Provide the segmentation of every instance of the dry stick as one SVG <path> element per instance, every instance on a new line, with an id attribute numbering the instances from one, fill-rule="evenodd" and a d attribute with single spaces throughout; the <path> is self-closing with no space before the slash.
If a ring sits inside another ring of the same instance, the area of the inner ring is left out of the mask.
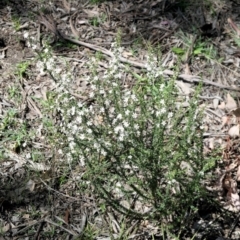
<path id="1" fill-rule="evenodd" d="M 37 230 L 36 234 L 34 236 L 34 240 L 36 240 L 40 239 L 39 235 L 41 230 L 42 230 L 44 223 L 44 221 L 41 221 Z"/>
<path id="2" fill-rule="evenodd" d="M 233 19 L 229 18 L 227 20 L 229 24 L 236 32 L 239 37 L 240 35 L 240 30 L 237 26 L 232 20 Z"/>
<path id="3" fill-rule="evenodd" d="M 37 224 L 41 223 L 43 220 L 43 219 L 39 220 L 40 221 L 35 220 L 33 221 L 28 223 L 28 226 L 27 226 L 12 234 L 12 236 L 15 236 L 20 233 L 25 232 L 30 228 Z M 18 225 L 17 227 L 19 227 Z"/>
<path id="4" fill-rule="evenodd" d="M 201 77 L 193 75 L 182 74 L 181 73 L 178 77 L 188 82 L 202 82 L 207 85 L 210 85 L 215 86 L 221 88 L 227 89 L 229 90 L 240 91 L 240 88 L 238 88 L 232 87 L 217 83 L 207 80 L 201 78 Z M 173 71 L 169 70 L 164 70 L 163 73 L 167 75 L 173 76 L 175 73 Z"/>
<path id="5" fill-rule="evenodd" d="M 185 81 L 188 82 L 193 82 L 198 83 L 202 82 L 207 85 L 210 85 L 225 89 L 236 91 L 240 91 L 240 88 L 238 88 L 232 87 L 217 83 L 207 80 L 201 78 L 197 76 L 184 74 L 180 74 L 179 77 L 180 78 Z M 66 36 L 62 36 L 64 39 L 76 44 L 84 46 L 96 51 L 98 51 L 102 53 L 111 57 L 115 56 L 114 55 L 112 52 L 102 47 L 91 44 L 85 42 L 70 38 Z M 140 62 L 132 61 L 134 60 L 129 60 L 123 57 L 119 57 L 119 59 L 121 62 L 129 64 L 135 67 L 144 68 L 146 68 L 146 64 Z M 170 70 L 164 70 L 163 73 L 164 74 L 171 76 L 175 75 L 174 74 L 174 72 Z"/>
<path id="6" fill-rule="evenodd" d="M 96 45 L 84 42 L 79 40 L 73 39 L 59 32 L 56 27 L 56 24 L 52 23 L 51 23 L 43 16 L 41 16 L 40 21 L 43 24 L 49 29 L 53 31 L 55 34 L 64 39 L 75 44 L 84 46 L 93 50 L 98 51 L 108 56 L 113 57 L 114 57 L 114 54 L 110 51 L 100 46 L 96 46 Z M 179 77 L 180 78 L 187 82 L 198 82 L 196 83 L 202 82 L 207 85 L 210 85 L 225 89 L 236 91 L 240 91 L 240 88 L 236 88 L 216 83 L 213 82 L 208 80 L 202 79 L 200 77 L 192 75 L 180 74 Z M 119 59 L 121 62 L 129 64 L 135 67 L 142 68 L 146 68 L 146 64 L 144 63 L 126 59 L 126 58 L 120 56 Z M 78 33 L 74 27 L 72 22 L 72 18 L 70 18 L 70 26 L 72 31 L 76 37 L 78 37 Z M 165 70 L 163 73 L 167 75 L 173 76 L 174 72 L 169 70 Z"/>

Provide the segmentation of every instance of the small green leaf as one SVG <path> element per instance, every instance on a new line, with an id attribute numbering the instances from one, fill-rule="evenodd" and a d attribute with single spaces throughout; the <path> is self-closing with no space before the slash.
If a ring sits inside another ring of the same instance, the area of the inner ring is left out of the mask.
<path id="1" fill-rule="evenodd" d="M 139 81 L 141 82 L 146 80 L 146 78 L 143 78 L 138 74 L 134 72 L 131 72 L 134 77 Z"/>
<path id="2" fill-rule="evenodd" d="M 195 54 L 193 55 L 197 55 L 203 53 L 203 49 L 204 50 L 201 46 L 200 48 L 195 49 L 193 53 Z"/>
<path id="3" fill-rule="evenodd" d="M 172 51 L 177 54 L 182 55 L 185 53 L 185 50 L 181 48 L 175 47 L 174 48 L 173 46 Z"/>

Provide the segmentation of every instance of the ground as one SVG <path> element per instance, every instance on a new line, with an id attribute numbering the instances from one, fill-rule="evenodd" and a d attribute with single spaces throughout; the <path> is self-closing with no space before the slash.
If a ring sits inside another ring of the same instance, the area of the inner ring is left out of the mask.
<path id="1" fill-rule="evenodd" d="M 211 193 L 215 205 L 201 201 L 198 212 L 185 228 L 179 239 L 239 239 L 240 233 L 239 212 L 240 208 L 239 193 L 239 116 L 238 99 L 240 89 L 239 85 L 240 27 L 240 1 L 162 1 L 104 1 L 100 2 L 80 1 L 39 1 L 17 1 L 5 0 L 0 3 L 0 114 L 1 123 L 0 142 L 1 175 L 0 204 L 0 226 L 2 239 L 172 239 L 163 236 L 157 222 L 153 222 L 134 219 L 126 219 L 111 209 L 104 212 L 100 209 L 99 200 L 91 192 L 82 194 L 78 189 L 77 177 L 84 173 L 84 167 L 77 167 L 65 174 L 60 166 L 65 160 L 57 153 L 60 147 L 57 142 L 53 142 L 54 148 L 45 141 L 46 134 L 42 128 L 41 121 L 44 115 L 44 107 L 38 99 L 49 99 L 50 94 L 57 86 L 50 73 L 44 72 L 38 61 L 42 56 L 41 50 L 47 40 L 53 50 L 52 57 L 59 65 L 54 67 L 61 69 L 62 58 L 72 71 L 75 81 L 67 86 L 72 95 L 84 102 L 91 89 L 83 76 L 87 71 L 84 65 L 97 55 L 101 59 L 97 70 L 100 75 L 108 67 L 105 58 L 113 57 L 112 43 L 121 38 L 120 45 L 124 47 L 120 60 L 139 74 L 146 68 L 145 58 L 150 48 L 160 52 L 164 76 L 168 78 L 174 75 L 175 65 L 179 67 L 176 85 L 182 95 L 191 97 L 197 85 L 202 82 L 203 86 L 200 98 L 200 104 L 205 107 L 203 120 L 204 126 L 204 154 L 211 154 L 220 147 L 221 151 L 216 151 L 219 160 L 213 173 L 215 181 L 204 183 Z M 43 161 L 33 161 L 27 158 L 27 152 L 35 148 L 35 156 Z M 39 131 L 38 135 L 30 145 L 24 143 L 31 138 L 32 131 Z M 130 76 L 126 75 L 126 87 L 134 84 Z M 61 121 L 53 109 L 52 114 L 55 118 L 55 125 Z M 16 136 L 8 132 L 12 129 L 17 132 Z M 11 113 L 17 120 L 11 121 Z M 126 224 L 122 234 L 122 223 Z"/>

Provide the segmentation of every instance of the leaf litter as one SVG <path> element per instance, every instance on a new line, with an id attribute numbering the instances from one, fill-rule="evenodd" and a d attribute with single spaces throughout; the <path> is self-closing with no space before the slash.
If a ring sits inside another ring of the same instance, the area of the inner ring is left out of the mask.
<path id="1" fill-rule="evenodd" d="M 77 77 L 74 85 L 70 87 L 73 95 L 83 98 L 84 93 L 90 91 L 87 82 L 81 77 L 84 70 L 83 63 L 89 60 L 87 56 L 94 56 L 93 47 L 105 53 L 111 54 L 108 49 L 117 35 L 116 28 L 122 28 L 122 45 L 126 47 L 122 60 L 129 63 L 134 67 L 144 68 L 145 51 L 143 50 L 133 54 L 131 47 L 132 39 L 142 37 L 143 42 L 150 40 L 153 44 L 161 42 L 165 70 L 163 74 L 166 78 L 173 75 L 172 67 L 177 64 L 177 56 L 170 51 L 171 45 L 180 44 L 184 41 L 178 38 L 175 34 L 180 27 L 184 30 L 190 29 L 192 23 L 191 18 L 200 28 L 206 24 L 203 18 L 196 14 L 195 8 L 208 17 L 209 22 L 214 22 L 213 15 L 208 14 L 205 9 L 198 5 L 188 9 L 182 19 L 180 12 L 175 12 L 175 5 L 167 1 L 151 1 L 147 3 L 140 0 L 136 7 L 130 0 L 122 4 L 110 1 L 97 6 L 85 4 L 79 10 L 77 1 L 56 1 L 56 8 L 47 4 L 47 8 L 54 12 L 52 25 L 45 23 L 50 28 L 40 29 L 42 33 L 48 35 L 53 32 L 53 38 L 55 42 L 57 33 L 54 27 L 54 20 L 58 19 L 58 28 L 66 35 L 79 34 L 82 40 L 89 44 L 83 45 L 77 45 L 77 51 L 61 47 L 61 56 L 67 56 L 70 63 L 74 63 L 74 71 Z M 16 183 L 21 181 L 27 173 L 26 169 L 30 169 L 34 177 L 34 172 L 38 172 L 46 185 L 42 184 L 32 177 L 24 185 L 13 184 L 10 189 L 1 191 L 2 195 L 1 202 L 14 202 L 8 214 L 12 219 L 12 224 L 1 216 L 1 220 L 6 237 L 25 234 L 29 219 L 20 214 L 24 207 L 13 206 L 15 202 L 40 202 L 39 223 L 43 222 L 47 225 L 44 230 L 48 231 L 55 222 L 45 217 L 50 215 L 50 209 L 54 206 L 55 217 L 66 219 L 67 228 L 57 229 L 56 234 L 64 233 L 73 234 L 73 231 L 66 231 L 71 228 L 67 222 L 72 221 L 77 225 L 84 219 L 83 211 L 89 212 L 91 224 L 99 225 L 99 229 L 107 229 L 108 224 L 114 225 L 116 239 L 119 235 L 120 227 L 111 216 L 106 223 L 96 209 L 94 195 L 82 196 L 76 193 L 76 184 L 74 178 L 70 179 L 57 190 L 48 192 L 52 198 L 57 198 L 56 204 L 52 201 L 52 206 L 46 206 L 44 199 L 44 192 L 55 184 L 53 180 L 61 175 L 56 168 L 56 176 L 50 174 L 55 166 L 49 166 L 48 161 L 54 154 L 58 156 L 57 164 L 62 158 L 56 153 L 50 153 L 44 141 L 44 136 L 36 118 L 42 117 L 41 107 L 33 98 L 47 98 L 47 93 L 54 89 L 54 81 L 45 74 L 40 74 L 36 71 L 32 71 L 31 76 L 20 85 L 24 101 L 21 107 L 22 117 L 31 121 L 32 127 L 39 130 L 39 140 L 33 144 L 38 149 L 44 149 L 46 161 L 40 163 L 32 161 L 12 147 L 8 153 L 7 159 L 1 163 L 3 185 L 10 178 L 14 179 Z M 234 212 L 239 212 L 239 199 L 237 183 L 239 179 L 239 125 L 238 121 L 239 113 L 239 108 L 231 94 L 220 90 L 237 90 L 239 73 L 239 60 L 234 56 L 236 47 L 227 45 L 227 40 L 232 41 L 231 37 L 224 42 L 218 52 L 222 52 L 222 57 L 228 58 L 220 64 L 211 60 L 206 64 L 201 55 L 193 59 L 190 50 L 187 59 L 189 64 L 182 67 L 182 71 L 176 83 L 186 98 L 190 96 L 194 90 L 194 83 L 204 82 L 203 92 L 205 96 L 202 100 L 206 108 L 204 120 L 204 126 L 206 130 L 204 142 L 209 153 L 219 147 L 223 150 L 219 160 L 220 169 L 215 176 L 221 178 L 218 190 L 220 190 L 219 199 L 227 210 Z M 7 50 L 2 50 L 1 61 L 0 91 L 1 97 L 1 116 L 9 108 L 18 106 L 7 95 L 7 86 L 15 84 L 16 79 L 11 76 L 16 62 L 31 58 L 34 54 L 30 47 L 25 47 L 17 59 L 15 53 L 19 47 L 13 40 L 16 36 L 21 38 L 22 32 L 16 31 L 10 26 L 4 23 L 1 19 L 3 41 L 10 46 Z M 154 223 L 147 222 L 142 227 L 142 231 L 146 230 L 149 236 L 158 234 L 158 230 Z M 21 26 L 35 36 L 37 21 L 28 25 L 23 22 Z M 144 239 L 140 233 L 134 233 L 133 229 L 129 232 L 134 239 Z M 9 18 L 7 6 L 3 6 L 0 10 L 4 17 Z M 83 174 L 81 169 L 75 169 L 71 172 L 74 177 Z M 219 12 L 226 8 L 216 0 L 216 8 Z M 219 23 L 219 30 L 217 25 L 212 27 L 210 31 L 220 31 L 224 26 Z M 106 68 L 106 62 L 102 59 L 102 64 L 98 70 L 101 75 L 102 68 Z M 38 223 L 31 223 L 37 238 L 39 233 L 35 227 Z M 234 30 L 238 32 L 233 19 L 229 22 Z M 39 7 L 36 1 L 32 9 L 37 12 Z M 66 217 L 69 207 L 65 205 L 70 205 L 73 216 L 71 214 Z M 101 115 L 94 120 L 101 124 Z M 71 26 L 68 16 L 64 17 L 62 13 L 70 14 Z M 7 211 L 5 205 L 1 204 L 5 215 Z M 181 21 L 185 21 L 186 27 L 180 25 Z M 105 13 L 106 21 L 100 22 Z M 20 211 L 17 218 L 14 211 Z M 138 203 L 139 208 L 147 207 Z M 36 199 L 32 197 L 31 193 L 36 194 Z M 66 206 L 63 212 L 60 206 Z M 214 69 L 214 75 L 209 73 Z M 79 203 L 83 205 L 79 210 Z M 226 99 L 224 102 L 218 99 Z M 15 11 L 14 6 L 10 6 Z M 167 14 L 162 14 L 165 10 Z M 30 10 L 29 6 L 25 9 Z"/>

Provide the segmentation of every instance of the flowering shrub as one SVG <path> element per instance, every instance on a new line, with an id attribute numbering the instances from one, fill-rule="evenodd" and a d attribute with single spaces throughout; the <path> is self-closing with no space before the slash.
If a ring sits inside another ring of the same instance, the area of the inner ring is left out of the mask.
<path id="1" fill-rule="evenodd" d="M 114 57 L 109 64 L 109 68 L 101 75 L 96 73 L 97 63 L 95 58 L 88 66 L 92 74 L 88 79 L 91 88 L 86 101 L 79 101 L 70 95 L 66 87 L 71 80 L 71 75 L 66 73 L 62 74 L 65 78 L 59 81 L 54 104 L 61 116 L 61 122 L 59 130 L 63 137 L 59 141 L 59 146 L 68 146 L 59 150 L 59 154 L 66 154 L 69 164 L 79 164 L 84 167 L 85 171 L 79 182 L 80 186 L 91 188 L 109 205 L 124 214 L 140 218 L 159 218 L 169 220 L 175 217 L 174 222 L 179 222 L 190 212 L 194 202 L 205 194 L 201 182 L 208 167 L 207 161 L 203 158 L 202 149 L 201 110 L 199 110 L 197 96 L 201 87 L 198 88 L 187 109 L 181 106 L 181 101 L 178 96 L 174 78 L 166 81 L 163 76 L 160 64 L 155 58 L 153 54 L 149 54 L 147 69 L 141 76 L 131 71 L 119 61 L 122 49 L 117 46 L 113 47 Z M 126 85 L 123 80 L 126 76 L 131 77 L 136 78 L 132 87 Z M 57 73 L 52 70 L 53 77 L 58 77 Z"/>

